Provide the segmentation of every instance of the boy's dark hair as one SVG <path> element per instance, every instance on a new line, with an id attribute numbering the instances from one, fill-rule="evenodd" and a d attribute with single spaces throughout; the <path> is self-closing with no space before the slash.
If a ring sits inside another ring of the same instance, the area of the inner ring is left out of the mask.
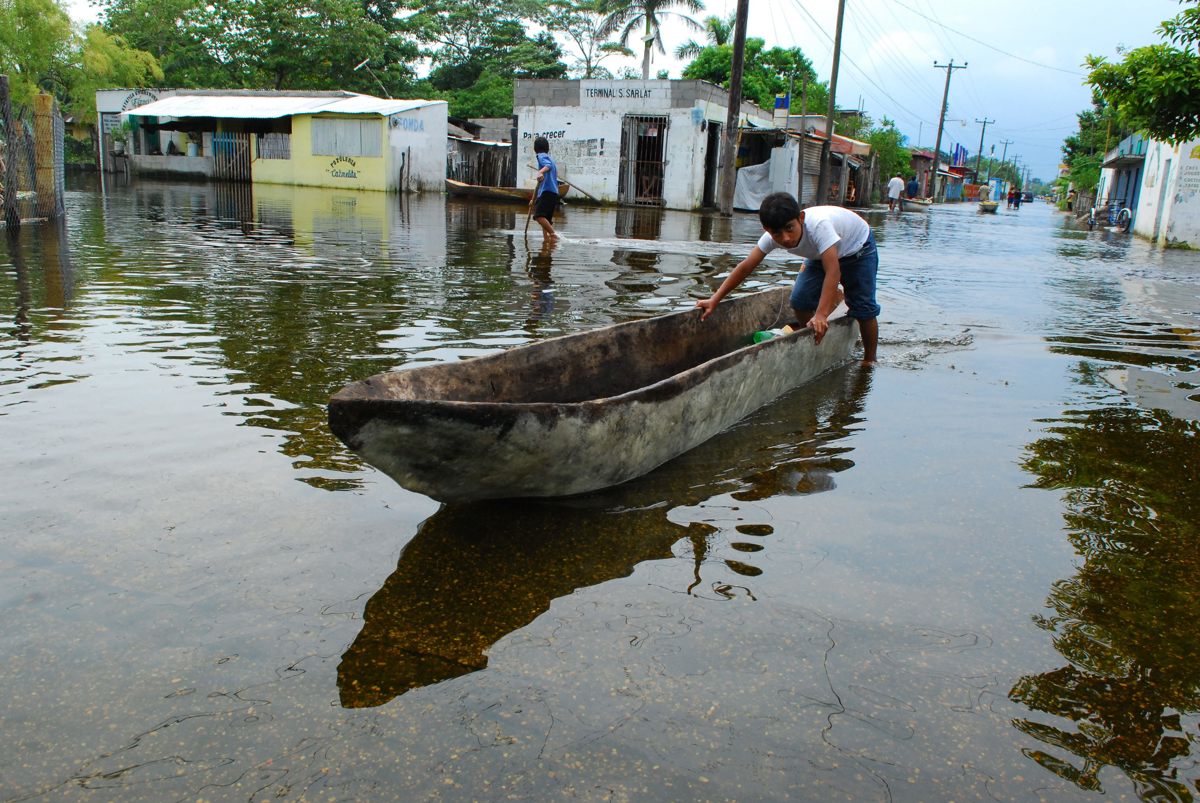
<path id="1" fill-rule="evenodd" d="M 778 192 L 766 196 L 760 205 L 759 214 L 760 220 L 764 228 L 769 231 L 780 231 L 791 221 L 799 218 L 801 210 L 798 203 L 793 196 L 785 192 Z"/>
<path id="2" fill-rule="evenodd" d="M 537 137 L 534 141 L 534 149 L 535 153 L 549 153 L 549 141 L 544 137 Z"/>

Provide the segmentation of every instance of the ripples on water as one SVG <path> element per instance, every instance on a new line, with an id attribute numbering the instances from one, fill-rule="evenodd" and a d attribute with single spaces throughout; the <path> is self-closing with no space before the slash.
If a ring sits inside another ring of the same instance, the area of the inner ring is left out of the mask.
<path id="1" fill-rule="evenodd" d="M 0 502 L 12 515 L 0 553 L 10 698 L 0 709 L 0 784 L 18 796 L 88 790 L 127 797 L 545 797 L 887 799 L 1063 798 L 1095 793 L 1188 800 L 1196 788 L 1198 600 L 1196 506 L 1200 275 L 1194 255 L 1155 251 L 1121 234 L 1083 231 L 1036 203 L 1017 214 L 978 216 L 965 206 L 871 220 L 881 249 L 882 365 L 836 372 L 768 407 L 691 453 L 624 487 L 567 501 L 432 507 L 365 468 L 327 432 L 324 403 L 344 383 L 411 362 L 457 360 L 532 340 L 692 306 L 728 273 L 760 233 L 755 218 L 568 207 L 556 249 L 523 237 L 523 208 L 271 187 L 174 186 L 146 183 L 70 193 L 67 227 L 29 227 L 3 247 L 5 282 L 0 290 L 0 427 L 14 475 Z M 771 258 L 747 289 L 789 280 L 796 263 Z"/>

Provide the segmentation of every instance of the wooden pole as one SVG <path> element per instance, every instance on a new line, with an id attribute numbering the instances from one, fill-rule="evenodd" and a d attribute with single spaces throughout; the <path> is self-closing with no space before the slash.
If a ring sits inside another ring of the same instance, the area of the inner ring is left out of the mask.
<path id="1" fill-rule="evenodd" d="M 749 0 L 739 0 L 736 14 L 730 87 L 723 148 L 721 154 L 721 181 L 720 214 L 727 216 L 732 215 L 734 193 L 736 178 L 736 154 L 738 143 L 738 127 L 742 97 L 742 85 L 744 66 L 744 56 Z"/>
<path id="2" fill-rule="evenodd" d="M 936 199 L 937 195 L 938 175 L 940 167 L 940 149 L 948 100 L 948 92 L 952 73 L 954 69 L 966 69 L 966 64 L 955 66 L 952 58 L 948 65 L 939 65 L 936 61 L 933 67 L 946 70 L 946 76 L 939 118 L 938 128 L 933 156 L 934 156 L 933 172 L 930 196 Z"/>
<path id="3" fill-rule="evenodd" d="M 41 93 L 34 97 L 34 144 L 36 205 L 38 217 L 49 219 L 55 217 L 59 207 L 55 177 L 55 151 L 53 118 L 54 110 L 54 97 L 45 93 Z"/>
<path id="4" fill-rule="evenodd" d="M 817 203 L 824 203 L 828 195 L 830 182 L 830 167 L 829 163 L 834 131 L 834 119 L 837 81 L 839 69 L 841 43 L 845 5 L 845 0 L 839 0 L 832 59 L 832 65 L 826 121 L 826 141 L 822 148 L 822 157 L 818 190 Z"/>
<path id="5" fill-rule="evenodd" d="M 799 162 L 799 183 L 797 201 L 802 210 L 804 206 L 805 176 L 805 152 L 807 145 L 806 120 L 807 112 L 807 75 L 805 72 L 802 76 L 802 104 L 800 129 L 801 133 L 801 144 Z"/>
<path id="6" fill-rule="evenodd" d="M 994 120 L 990 120 L 986 117 L 982 120 L 976 120 L 977 123 L 982 123 L 980 142 L 979 149 L 977 156 L 976 167 L 976 183 L 982 183 L 979 181 L 979 177 L 985 131 L 988 124 L 996 121 Z"/>

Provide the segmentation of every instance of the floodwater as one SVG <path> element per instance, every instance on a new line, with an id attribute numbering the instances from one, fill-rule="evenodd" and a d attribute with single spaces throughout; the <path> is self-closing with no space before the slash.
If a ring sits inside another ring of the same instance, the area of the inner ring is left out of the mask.
<path id="1" fill-rule="evenodd" d="M 1041 202 L 983 217 L 964 204 L 897 216 L 870 215 L 881 251 L 881 362 L 871 370 L 853 364 L 801 388 L 648 476 L 595 495 L 537 503 L 441 506 L 362 464 L 327 431 L 325 401 L 343 384 L 395 366 L 473 356 L 537 339 L 692 306 L 745 254 L 759 231 L 755 219 L 570 206 L 558 224 L 565 241 L 546 249 L 520 207 L 316 190 L 138 183 L 98 189 L 90 178 L 70 189 L 65 227 L 29 225 L 0 247 L 0 611 L 0 799 L 9 800 L 1007 800 L 1191 800 L 1200 794 L 1200 372 L 1200 254 L 1158 250 L 1120 233 L 1083 231 Z M 771 259 L 753 286 L 787 280 L 796 266 Z"/>

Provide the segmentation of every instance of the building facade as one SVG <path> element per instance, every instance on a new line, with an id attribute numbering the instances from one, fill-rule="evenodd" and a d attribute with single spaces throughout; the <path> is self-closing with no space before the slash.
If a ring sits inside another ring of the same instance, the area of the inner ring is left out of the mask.
<path id="1" fill-rule="evenodd" d="M 114 136 L 127 128 L 128 144 L 121 155 L 109 151 L 110 159 L 127 158 L 133 172 L 211 178 L 260 183 L 384 191 L 444 191 L 447 105 L 444 101 L 414 100 L 389 100 L 348 92 L 205 91 L 163 90 L 158 97 L 114 114 L 101 108 L 103 92 L 96 95 L 102 127 L 108 126 L 107 147 L 116 146 Z"/>
<path id="2" fill-rule="evenodd" d="M 1200 248 L 1200 138 L 1173 146 L 1167 143 L 1151 140 L 1146 140 L 1145 157 L 1133 225 L 1135 233 L 1163 246 Z"/>
<path id="3" fill-rule="evenodd" d="M 707 82 L 684 80 L 516 80 L 514 95 L 517 139 L 514 145 L 518 186 L 535 186 L 533 140 L 546 137 L 561 177 L 603 201 L 627 205 L 693 209 L 714 205 L 718 191 L 719 155 L 729 100 L 728 91 Z M 771 128 L 771 113 L 753 104 L 742 103 L 739 115 L 740 125 Z"/>

